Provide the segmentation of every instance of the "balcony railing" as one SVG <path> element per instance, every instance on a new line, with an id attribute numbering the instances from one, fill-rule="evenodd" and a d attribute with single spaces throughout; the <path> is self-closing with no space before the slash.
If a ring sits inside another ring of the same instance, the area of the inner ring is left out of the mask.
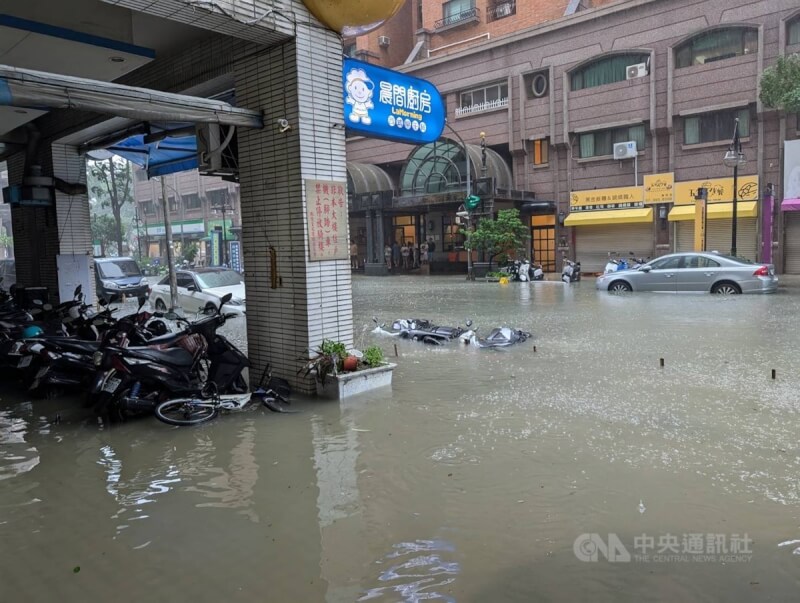
<path id="1" fill-rule="evenodd" d="M 434 29 L 439 30 L 467 23 L 468 22 L 476 22 L 480 21 L 480 11 L 476 6 L 446 17 L 434 23 Z M 442 8 L 446 8 L 447 3 L 445 3 Z"/>
<path id="2" fill-rule="evenodd" d="M 509 102 L 508 97 L 504 98 L 488 101 L 468 106 L 458 107 L 455 110 L 455 117 L 461 117 L 470 114 L 493 110 L 508 106 Z"/>
<path id="3" fill-rule="evenodd" d="M 491 22 L 516 14 L 516 0 L 499 0 L 494 4 L 487 7 L 487 23 Z"/>

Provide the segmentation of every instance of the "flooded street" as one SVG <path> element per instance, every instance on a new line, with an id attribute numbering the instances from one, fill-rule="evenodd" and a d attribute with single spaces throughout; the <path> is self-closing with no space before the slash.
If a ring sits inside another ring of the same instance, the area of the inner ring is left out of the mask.
<path id="1" fill-rule="evenodd" d="M 409 601 L 788 601 L 800 598 L 800 379 L 798 375 L 800 288 L 784 289 L 774 296 L 609 295 L 595 292 L 593 278 L 568 287 L 558 282 L 495 284 L 466 282 L 459 277 L 353 278 L 357 348 L 378 342 L 397 365 L 393 386 L 338 403 L 295 399 L 302 414 L 278 415 L 256 406 L 196 428 L 173 428 L 150 418 L 100 430 L 75 399 L 29 400 L 13 389 L 0 391 L 0 601 Z M 388 323 L 398 317 L 419 317 L 450 325 L 472 319 L 483 334 L 502 323 L 534 333 L 533 340 L 506 350 L 429 346 L 372 335 L 372 315 Z M 242 325 L 230 324 L 235 339 L 241 337 Z"/>

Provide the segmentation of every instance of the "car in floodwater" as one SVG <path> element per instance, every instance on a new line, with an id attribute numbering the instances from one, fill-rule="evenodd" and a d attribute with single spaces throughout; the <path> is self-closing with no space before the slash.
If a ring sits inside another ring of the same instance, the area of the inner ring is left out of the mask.
<path id="1" fill-rule="evenodd" d="M 233 296 L 222 308 L 222 313 L 242 315 L 246 314 L 245 286 L 241 275 L 233 270 L 217 268 L 202 268 L 195 270 L 180 270 L 176 271 L 177 291 L 180 305 L 183 310 L 190 312 L 214 313 L 218 310 L 222 297 L 229 293 Z M 152 306 L 158 311 L 166 311 L 170 306 L 170 292 L 169 275 L 152 286 L 149 300 Z"/>
<path id="2" fill-rule="evenodd" d="M 596 289 L 616 293 L 642 291 L 682 293 L 687 292 L 708 292 L 717 294 L 774 293 L 777 289 L 778 281 L 772 264 L 760 264 L 741 258 L 724 255 L 714 252 L 695 252 L 693 253 L 675 253 L 659 257 L 634 269 L 607 273 L 597 277 Z"/>

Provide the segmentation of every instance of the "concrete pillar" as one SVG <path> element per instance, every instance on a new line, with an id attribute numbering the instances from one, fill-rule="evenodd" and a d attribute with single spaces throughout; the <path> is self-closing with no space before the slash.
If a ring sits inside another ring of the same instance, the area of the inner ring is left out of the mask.
<path id="1" fill-rule="evenodd" d="M 246 270 L 248 354 L 252 364 L 251 377 L 255 383 L 267 362 L 273 366 L 275 374 L 289 379 L 299 391 L 312 392 L 313 382 L 296 374 L 309 350 L 320 345 L 324 338 L 341 341 L 350 346 L 353 342 L 351 275 L 349 256 L 337 260 L 309 261 L 306 180 L 335 181 L 346 187 L 344 130 L 333 126 L 342 121 L 341 67 L 342 55 L 341 39 L 331 31 L 310 27 L 298 27 L 296 39 L 264 49 L 245 48 L 234 64 L 237 99 L 239 105 L 264 111 L 264 130 L 239 130 L 238 139 L 243 252 Z M 277 124 L 284 118 L 292 129 Z"/>
<path id="2" fill-rule="evenodd" d="M 366 250 L 365 265 L 374 262 L 375 252 L 373 229 L 374 225 L 374 212 L 371 210 L 366 210 Z"/>
<path id="3" fill-rule="evenodd" d="M 84 290 L 88 300 L 93 299 L 94 282 L 92 268 L 92 243 L 89 213 L 88 195 L 69 195 L 56 191 L 54 207 L 14 207 L 11 212 L 13 225 L 17 280 L 18 286 L 47 286 L 51 301 L 58 303 L 59 281 L 57 258 L 58 254 L 87 255 L 90 273 L 85 280 L 91 290 Z M 51 176 L 72 184 L 86 184 L 85 161 L 75 148 L 67 145 L 43 143 L 35 154 L 36 165 L 40 166 L 42 176 Z M 10 184 L 22 184 L 26 171 L 30 171 L 30 166 L 26 166 L 24 154 L 17 154 L 8 161 Z"/>
<path id="4" fill-rule="evenodd" d="M 384 218 L 383 211 L 379 209 L 374 211 L 373 216 L 369 219 L 372 221 L 374 234 L 374 254 L 371 262 L 365 266 L 365 274 L 369 276 L 383 276 L 388 274 L 388 270 L 385 263 L 384 256 L 385 237 L 384 236 Z"/>

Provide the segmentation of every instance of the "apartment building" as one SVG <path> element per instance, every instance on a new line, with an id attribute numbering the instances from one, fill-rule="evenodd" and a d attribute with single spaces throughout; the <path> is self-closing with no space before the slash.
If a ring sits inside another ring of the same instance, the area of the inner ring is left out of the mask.
<path id="1" fill-rule="evenodd" d="M 188 244 L 197 243 L 199 251 L 197 261 L 205 266 L 223 263 L 222 254 L 213 259 L 211 238 L 215 232 L 222 231 L 224 244 L 229 247 L 231 241 L 236 240 L 241 229 L 239 188 L 238 184 L 209 176 L 201 176 L 196 169 L 164 177 L 166 186 L 172 237 L 176 254 L 180 254 Z M 136 167 L 134 174 L 135 188 L 134 192 L 144 253 L 149 258 L 165 257 L 166 250 L 161 178 L 148 180 L 145 171 Z"/>
<path id="2" fill-rule="evenodd" d="M 352 229 L 369 262 L 379 262 L 378 243 L 401 236 L 437 241 L 436 267 L 465 262 L 455 217 L 468 181 L 488 214 L 504 207 L 518 207 L 532 228 L 528 252 L 549 269 L 558 269 L 561 257 L 578 258 L 589 271 L 601 269 L 609 251 L 646 257 L 694 247 L 694 201 L 702 189 L 708 192 L 707 249 L 730 252 L 735 198 L 738 254 L 758 261 L 772 260 L 781 271 L 800 272 L 800 206 L 783 201 L 783 143 L 800 138 L 800 120 L 764 106 L 758 97 L 760 74 L 780 56 L 800 52 L 800 8 L 794 0 L 624 0 L 613 2 L 501 2 L 413 0 L 410 7 L 415 47 L 396 69 L 436 83 L 446 102 L 449 127 L 440 141 L 419 148 L 373 139 L 347 137 Z M 732 141 L 736 119 L 745 163 L 739 166 L 734 198 L 733 169 L 722 161 Z M 366 49 L 383 34 L 379 29 L 355 44 Z"/>

